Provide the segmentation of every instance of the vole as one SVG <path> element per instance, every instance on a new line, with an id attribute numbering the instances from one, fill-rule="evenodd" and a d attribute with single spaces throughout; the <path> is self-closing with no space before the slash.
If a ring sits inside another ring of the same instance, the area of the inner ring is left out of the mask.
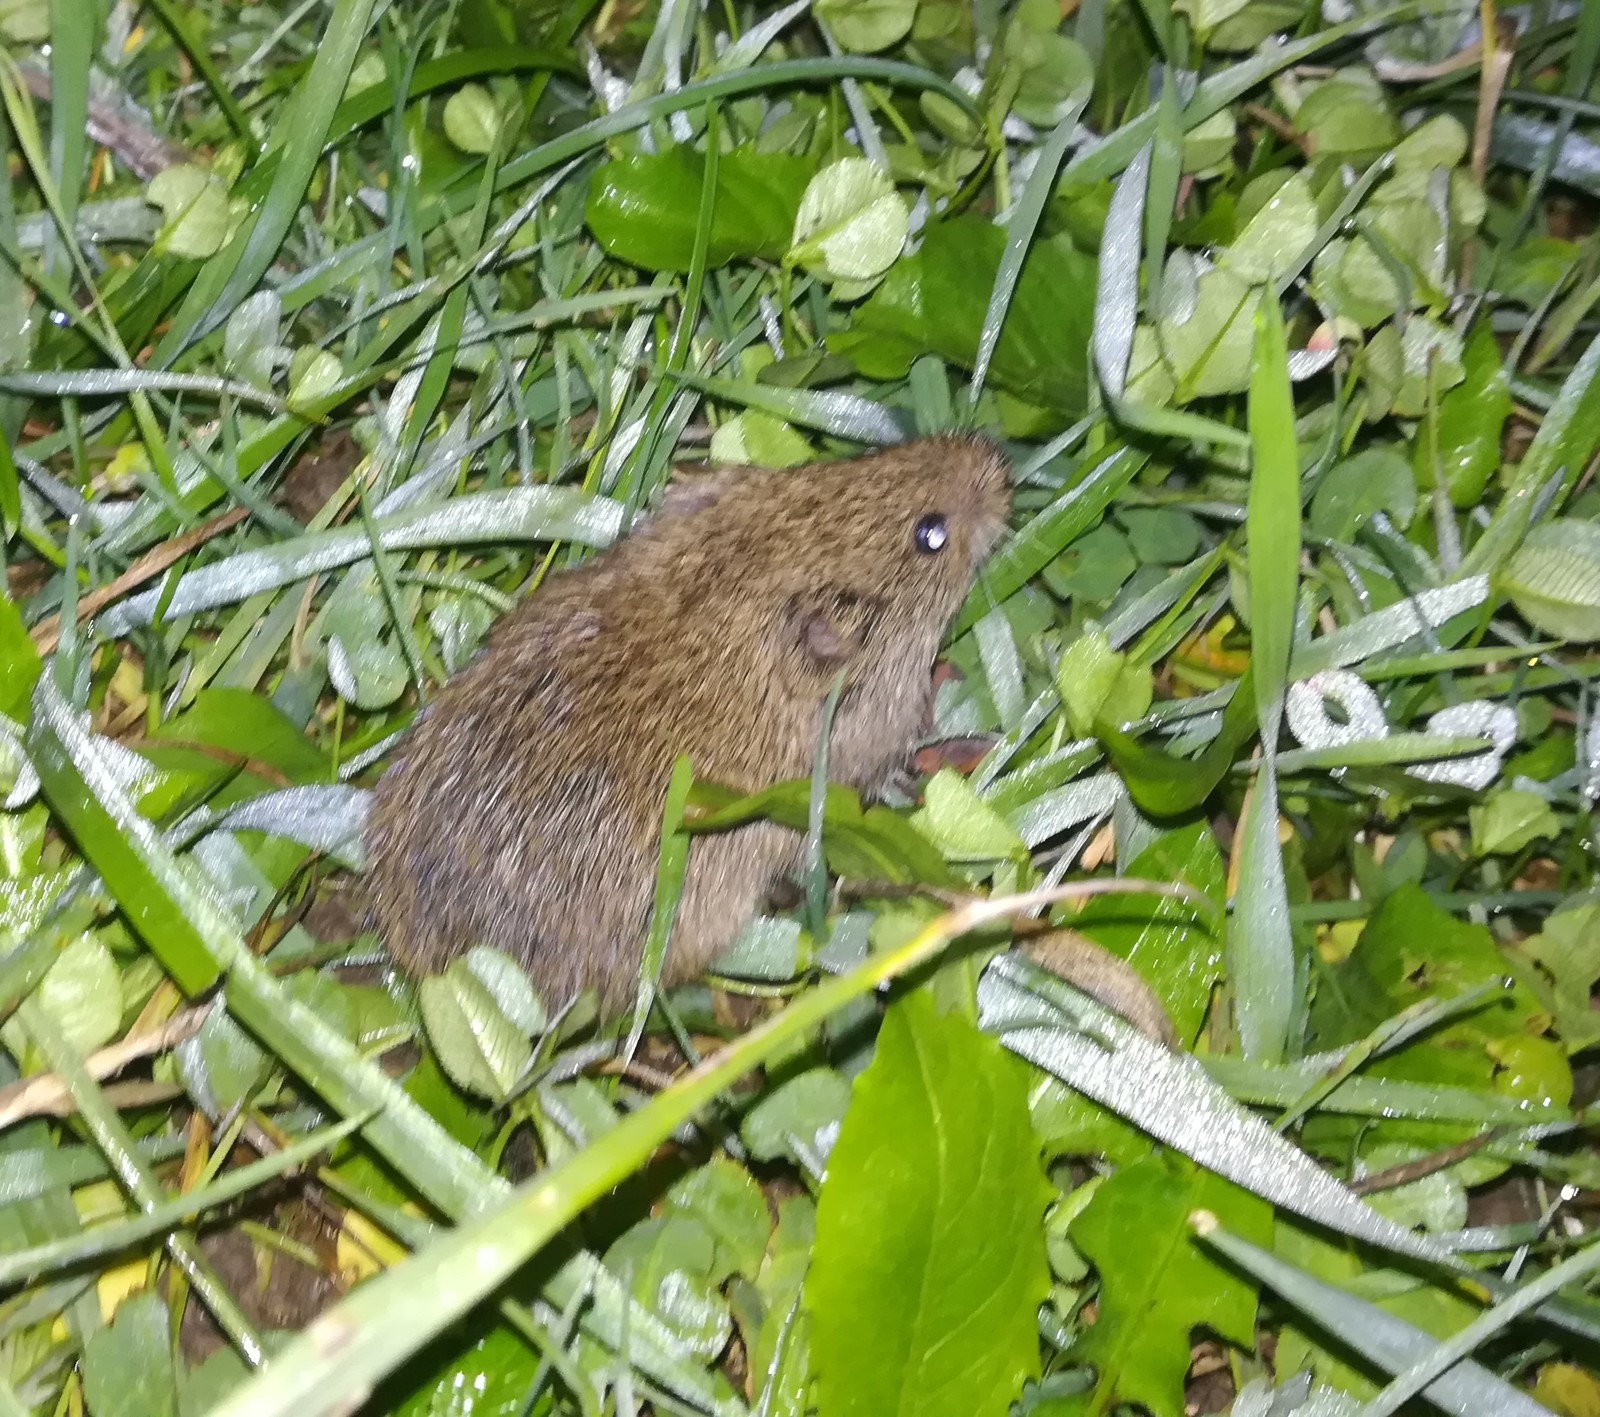
<path id="1" fill-rule="evenodd" d="M 901 767 L 929 712 L 935 653 L 980 564 L 1004 535 L 1012 501 L 1008 468 L 998 448 L 980 437 L 943 435 L 867 456 L 784 471 L 734 468 L 681 480 L 634 532 L 579 568 L 559 573 L 498 624 L 483 652 L 424 709 L 376 789 L 367 831 L 369 899 L 393 956 L 413 973 L 437 970 L 477 943 L 494 945 L 519 959 L 552 1009 L 592 986 L 609 1015 L 633 999 L 654 891 L 663 801 L 675 756 L 686 752 L 697 776 L 748 792 L 812 772 L 823 703 L 839 674 L 845 675 L 829 745 L 829 779 L 874 797 Z M 768 822 L 695 838 L 661 981 L 666 988 L 697 976 L 736 936 L 777 882 L 799 864 L 800 834 Z"/>

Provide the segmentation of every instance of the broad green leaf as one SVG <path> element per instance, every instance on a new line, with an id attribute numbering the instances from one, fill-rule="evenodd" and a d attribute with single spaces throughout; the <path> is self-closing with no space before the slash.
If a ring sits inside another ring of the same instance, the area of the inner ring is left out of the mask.
<path id="1" fill-rule="evenodd" d="M 711 441 L 712 461 L 717 463 L 774 468 L 798 466 L 816 460 L 816 451 L 797 431 L 784 421 L 755 409 L 747 409 L 716 428 Z"/>
<path id="2" fill-rule="evenodd" d="M 1373 445 L 1333 465 L 1318 484 L 1306 523 L 1310 534 L 1340 542 L 1351 542 L 1375 513 L 1382 512 L 1402 530 L 1409 526 L 1415 510 L 1416 490 L 1412 470 L 1406 458 L 1394 446 Z"/>
<path id="3" fill-rule="evenodd" d="M 1428 118 L 1405 135 L 1392 149 L 1392 165 L 1395 173 L 1414 172 L 1428 173 L 1437 168 L 1451 169 L 1460 165 L 1468 155 L 1469 135 L 1458 119 L 1449 113 L 1439 113 Z"/>
<path id="4" fill-rule="evenodd" d="M 849 1104 L 850 1084 L 841 1074 L 830 1068 L 818 1068 L 805 1071 L 770 1088 L 745 1112 L 740 1125 L 740 1135 L 754 1158 L 767 1161 L 786 1156 L 800 1164 L 804 1163 L 796 1153 L 802 1149 L 813 1159 L 825 1159 Z"/>
<path id="5" fill-rule="evenodd" d="M 0 33 L 8 40 L 17 44 L 41 43 L 49 39 L 51 0 L 0 0 Z"/>
<path id="6" fill-rule="evenodd" d="M 884 274 L 900 255 L 908 232 L 908 210 L 887 173 L 865 158 L 841 158 L 815 175 L 807 185 L 795 217 L 791 247 L 785 259 L 830 282 L 870 282 Z"/>
<path id="7" fill-rule="evenodd" d="M 159 766 L 174 770 L 217 761 L 187 747 L 192 743 L 242 756 L 239 775 L 248 779 L 245 796 L 274 782 L 261 768 L 272 769 L 295 783 L 327 782 L 332 769 L 327 755 L 306 737 L 269 699 L 240 689 L 216 688 L 201 691 L 187 709 L 157 726 L 142 754 Z M 223 797 L 219 805 L 226 805 L 232 798 Z"/>
<path id="8" fill-rule="evenodd" d="M 28 699 L 41 667 L 40 656 L 31 639 L 16 602 L 9 593 L 0 594 L 0 711 L 17 720 L 25 718 Z"/>
<path id="9" fill-rule="evenodd" d="M 1516 788 L 1504 787 L 1493 792 L 1481 803 L 1469 808 L 1469 819 L 1474 853 L 1478 855 L 1511 855 L 1534 841 L 1559 835 L 1561 823 L 1550 803 L 1536 793 Z"/>
<path id="10" fill-rule="evenodd" d="M 1256 1301 L 1255 1287 L 1198 1246 L 1190 1229 L 1189 1216 L 1198 1209 L 1218 1214 L 1232 1230 L 1267 1244 L 1272 1234 L 1271 1206 L 1215 1175 L 1177 1158 L 1154 1156 L 1108 1178 L 1069 1228 L 1073 1242 L 1100 1272 L 1098 1316 L 1075 1351 L 1096 1367 L 1096 1385 L 1075 1412 L 1106 1414 L 1122 1403 L 1141 1403 L 1158 1417 L 1181 1417 L 1184 1411 L 1184 1378 L 1191 1361 L 1191 1330 L 1201 1325 L 1243 1347 L 1252 1346 Z"/>
<path id="11" fill-rule="evenodd" d="M 819 1201 L 815 1255 L 806 1286 L 820 1417 L 890 1417 L 896 1413 L 956 1417 L 1003 1409 L 1039 1365 L 1035 1310 L 1047 1290 L 1047 1272 L 1040 1219 L 1049 1194 L 1026 1109 L 1026 1073 L 960 1015 L 939 1016 L 929 995 L 917 990 L 898 1001 L 885 1017 L 872 1062 L 858 1080 Z"/>
<path id="12" fill-rule="evenodd" d="M 1162 896 L 1132 895 L 1089 900 L 1068 922 L 1074 928 L 1134 966 L 1160 999 L 1179 1039 L 1194 1038 L 1209 1005 L 1213 988 L 1222 975 L 1222 941 L 1190 903 Z M 1137 879 L 1181 883 L 1210 899 L 1220 910 L 1224 902 L 1225 885 L 1223 861 L 1208 825 L 1202 822 L 1182 827 L 1159 838 L 1126 865 L 1126 875 Z"/>
<path id="13" fill-rule="evenodd" d="M 830 785 L 827 791 L 823 843 L 829 866 L 838 874 L 859 880 L 918 881 L 930 884 L 949 884 L 953 879 L 938 850 L 901 815 L 879 805 L 863 810 L 856 794 L 844 786 Z M 804 833 L 809 823 L 810 780 L 794 780 L 745 797 L 711 783 L 695 782 L 689 797 L 691 812 L 684 823 L 691 832 L 720 830 L 764 817 Z"/>
<path id="14" fill-rule="evenodd" d="M 525 1035 L 531 1037 L 544 1029 L 546 1020 L 543 1006 L 522 966 L 502 951 L 488 946 L 476 946 L 462 957 L 466 968 L 491 995 L 502 1014 Z"/>
<path id="15" fill-rule="evenodd" d="M 755 1279 L 772 1229 L 765 1196 L 748 1171 L 728 1158 L 715 1157 L 674 1183 L 663 1198 L 659 1212 L 665 1216 L 680 1215 L 697 1221 L 714 1240 L 715 1254 L 712 1270 L 715 1284 L 721 1285 L 732 1273 Z"/>
<path id="16" fill-rule="evenodd" d="M 1298 172 L 1280 184 L 1264 205 L 1254 214 L 1236 240 L 1219 254 L 1219 263 L 1250 285 L 1276 282 L 1294 270 L 1298 258 L 1317 233 L 1317 213 L 1309 179 Z"/>
<path id="17" fill-rule="evenodd" d="M 636 154 L 601 165 L 591 178 L 584 217 L 595 237 L 612 256 L 650 271 L 687 271 L 691 263 L 697 217 L 705 175 L 705 156 L 684 144 L 656 154 Z M 789 247 L 801 199 L 816 168 L 811 159 L 741 147 L 718 155 L 715 200 L 707 250 L 707 264 L 714 268 L 737 258 L 778 260 Z"/>
<path id="18" fill-rule="evenodd" d="M 147 190 L 148 201 L 162 210 L 165 224 L 157 240 L 171 254 L 182 257 L 209 257 L 221 249 L 228 236 L 230 215 L 228 194 L 223 184 L 203 168 L 189 163 L 166 168 L 151 180 Z"/>
<path id="19" fill-rule="evenodd" d="M 1600 641 L 1600 525 L 1587 520 L 1563 519 L 1533 527 L 1504 570 L 1500 583 L 1519 611 L 1537 629 L 1555 637 L 1582 642 Z"/>
<path id="20" fill-rule="evenodd" d="M 1093 602 L 1109 602 L 1137 569 L 1138 563 L 1126 536 L 1114 525 L 1104 521 L 1078 538 L 1041 571 L 1041 578 L 1052 592 L 1062 598 Z"/>
<path id="21" fill-rule="evenodd" d="M 1318 154 L 1335 154 L 1342 158 L 1358 157 L 1380 151 L 1394 144 L 1400 133 L 1385 103 L 1382 89 L 1368 71 L 1346 70 L 1312 89 L 1293 114 L 1297 129 L 1307 135 Z"/>
<path id="22" fill-rule="evenodd" d="M 491 152 L 497 143 L 501 127 L 501 115 L 492 95 L 481 84 L 467 83 L 452 94 L 445 104 L 443 112 L 443 123 L 446 135 L 457 148 L 466 154 L 481 155 Z"/>
<path id="23" fill-rule="evenodd" d="M 544 1362 L 543 1356 L 528 1340 L 498 1321 L 473 1340 L 453 1345 L 430 1365 L 406 1370 L 401 1386 L 408 1395 L 392 1408 L 397 1417 L 512 1417 L 524 1409 L 530 1386 Z"/>
<path id="24" fill-rule="evenodd" d="M 456 959 L 442 975 L 423 978 L 418 989 L 418 1000 L 426 1030 L 442 1067 L 461 1088 L 502 1104 L 533 1058 L 527 1035 L 506 1015 L 491 992 L 464 959 Z"/>
<path id="25" fill-rule="evenodd" d="M 87 1054 L 112 1040 L 119 1034 L 123 1008 L 121 979 L 110 951 L 95 935 L 82 933 L 66 945 L 33 997 L 50 1014 L 66 1041 L 79 1052 Z"/>
<path id="26" fill-rule="evenodd" d="M 171 1335 L 172 1320 L 164 1303 L 152 1292 L 134 1294 L 119 1305 L 113 1322 L 90 1338 L 83 1356 L 84 1389 L 91 1417 L 177 1417 L 177 1387 Z"/>
<path id="27" fill-rule="evenodd" d="M 949 363 L 972 369 L 995 277 L 1006 246 L 1005 231 L 980 218 L 960 215 L 925 230 L 919 250 L 896 263 L 877 290 L 856 312 L 848 330 L 828 336 L 828 347 L 846 355 L 864 374 L 881 379 L 903 378 L 917 358 L 932 351 Z M 1082 412 L 1085 400 L 1096 264 L 1064 237 L 1035 241 L 1024 262 L 989 368 L 990 384 L 1068 418 Z"/>
<path id="28" fill-rule="evenodd" d="M 843 50 L 854 53 L 876 53 L 898 43 L 910 32 L 917 10 L 917 0 L 817 0 L 814 13 L 825 23 Z"/>
<path id="29" fill-rule="evenodd" d="M 1163 289 L 1165 310 L 1156 326 L 1162 354 L 1177 386 L 1179 402 L 1245 390 L 1249 386 L 1253 362 L 1253 320 L 1260 301 L 1260 291 L 1229 268 L 1217 266 L 1189 279 L 1186 293 L 1183 273 L 1189 262 L 1176 255 L 1169 265 Z"/>
<path id="30" fill-rule="evenodd" d="M 1027 849 L 1020 837 L 1001 815 L 979 797 L 965 779 L 951 769 L 945 767 L 926 783 L 923 806 L 912 815 L 912 823 L 952 861 L 991 861 L 1024 857 Z"/>
<path id="31" fill-rule="evenodd" d="M 245 300 L 229 319 L 224 330 L 224 359 L 226 367 L 238 378 L 265 391 L 272 386 L 274 365 L 281 337 L 281 299 L 274 290 L 259 292 Z"/>
<path id="32" fill-rule="evenodd" d="M 1557 1031 L 1570 1054 L 1600 1041 L 1600 1013 L 1590 1008 L 1590 999 L 1600 975 L 1600 905 L 1579 904 L 1552 914 L 1539 933 L 1512 948 L 1513 957 L 1525 956 L 1538 964 L 1538 970 L 1524 970 L 1521 977 L 1533 994 L 1554 1015 Z"/>
<path id="33" fill-rule="evenodd" d="M 625 1281 L 633 1297 L 666 1325 L 676 1338 L 701 1360 L 711 1359 L 726 1346 L 732 1330 L 727 1304 L 718 1291 L 714 1266 L 715 1242 L 711 1232 L 695 1219 L 680 1213 L 645 1220 L 629 1229 L 606 1251 L 605 1266 Z"/>
<path id="34" fill-rule="evenodd" d="M 1255 700 L 1250 670 L 1238 680 L 1225 709 L 1219 735 L 1199 754 L 1190 759 L 1145 746 L 1104 717 L 1097 721 L 1095 732 L 1136 804 L 1145 812 L 1158 817 L 1175 817 L 1201 805 L 1230 772 L 1239 753 L 1257 731 Z"/>
<path id="35" fill-rule="evenodd" d="M 1093 622 L 1063 652 L 1057 666 L 1057 686 L 1069 727 L 1076 737 L 1092 733 L 1095 720 L 1106 709 L 1105 716 L 1115 723 L 1137 716 L 1118 711 L 1121 706 L 1108 704 L 1112 691 L 1123 671 L 1126 657 L 1112 649 L 1103 628 Z"/>
<path id="36" fill-rule="evenodd" d="M 1500 462 L 1502 429 L 1512 406 L 1509 380 L 1490 321 L 1480 320 L 1463 348 L 1464 379 L 1437 401 L 1436 413 L 1431 411 L 1416 434 L 1414 464 L 1419 488 L 1429 489 L 1442 480 L 1454 506 L 1467 509 L 1477 505 Z"/>
<path id="37" fill-rule="evenodd" d="M 1119 517 L 1138 562 L 1142 565 L 1180 566 L 1188 563 L 1202 551 L 1202 537 L 1200 525 L 1192 515 L 1178 508 L 1130 508 L 1119 511 Z"/>

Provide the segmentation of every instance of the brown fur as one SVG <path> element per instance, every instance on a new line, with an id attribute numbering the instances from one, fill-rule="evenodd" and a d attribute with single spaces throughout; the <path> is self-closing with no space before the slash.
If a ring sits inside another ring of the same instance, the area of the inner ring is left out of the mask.
<path id="1" fill-rule="evenodd" d="M 430 703 L 377 789 L 368 834 L 373 907 L 395 958 L 414 971 L 436 970 L 478 942 L 519 957 L 552 1007 L 593 986 L 610 1012 L 632 997 L 653 895 L 663 797 L 675 755 L 688 753 L 697 776 L 749 791 L 811 772 L 822 703 L 841 668 L 847 676 L 830 743 L 830 779 L 873 795 L 900 766 L 928 711 L 931 667 L 944 629 L 964 599 L 974 569 L 1002 535 L 1011 504 L 1007 470 L 997 450 L 981 439 L 946 437 L 906 445 L 866 458 L 781 472 L 736 469 L 697 478 L 669 492 L 663 510 L 599 558 L 553 579 L 499 625 L 484 652 Z M 800 836 L 769 823 L 695 839 L 663 978 L 667 986 L 694 977 L 731 942 L 777 880 L 796 865 Z M 931 512 L 945 516 L 950 542 L 938 555 L 916 550 L 913 528 Z"/>

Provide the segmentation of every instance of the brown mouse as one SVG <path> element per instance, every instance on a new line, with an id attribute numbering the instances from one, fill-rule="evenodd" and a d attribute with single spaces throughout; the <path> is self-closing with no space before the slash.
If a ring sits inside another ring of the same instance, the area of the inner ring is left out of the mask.
<path id="1" fill-rule="evenodd" d="M 1012 502 L 1008 468 L 997 448 L 979 437 L 946 436 L 906 444 L 866 457 L 784 471 L 729 468 L 670 489 L 661 509 L 603 555 L 553 578 L 498 626 L 484 652 L 429 703 L 377 788 L 367 834 L 372 906 L 394 956 L 412 971 L 436 970 L 477 943 L 493 945 L 520 959 L 552 1009 L 592 986 L 609 1014 L 633 998 L 654 891 L 663 799 L 675 756 L 688 753 L 697 776 L 748 792 L 811 773 L 823 703 L 841 670 L 846 676 L 830 739 L 829 779 L 873 796 L 900 767 L 928 714 L 934 655 L 980 564 L 1004 534 Z M 695 838 L 661 982 L 667 986 L 695 977 L 734 939 L 773 885 L 798 864 L 802 836 L 768 822 Z"/>

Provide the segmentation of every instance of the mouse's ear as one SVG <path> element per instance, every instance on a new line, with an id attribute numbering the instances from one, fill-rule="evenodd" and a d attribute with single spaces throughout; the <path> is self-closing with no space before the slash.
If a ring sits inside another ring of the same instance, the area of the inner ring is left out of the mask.
<path id="1" fill-rule="evenodd" d="M 815 672 L 830 674 L 851 663 L 870 647 L 883 607 L 876 598 L 845 591 L 824 589 L 791 597 L 784 608 L 784 631 L 803 662 Z"/>

